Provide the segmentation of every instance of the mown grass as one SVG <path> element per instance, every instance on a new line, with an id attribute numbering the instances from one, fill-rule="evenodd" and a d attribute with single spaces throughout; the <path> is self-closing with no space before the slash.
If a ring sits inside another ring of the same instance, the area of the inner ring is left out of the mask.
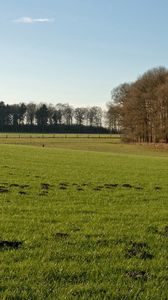
<path id="1" fill-rule="evenodd" d="M 168 222 L 167 218 L 168 170 L 168 156 L 166 151 L 162 152 L 145 146 L 116 144 L 103 142 L 61 143 L 60 150 L 56 143 L 51 148 L 47 141 L 45 147 L 36 147 L 37 143 L 33 145 L 0 145 L 0 152 L 1 156 L 0 165 L 1 237 L 0 251 L 1 265 L 1 299 L 145 299 L 162 300 L 167 299 L 167 281 L 168 277 L 167 250 Z M 14 242 L 20 242 L 18 246 Z"/>

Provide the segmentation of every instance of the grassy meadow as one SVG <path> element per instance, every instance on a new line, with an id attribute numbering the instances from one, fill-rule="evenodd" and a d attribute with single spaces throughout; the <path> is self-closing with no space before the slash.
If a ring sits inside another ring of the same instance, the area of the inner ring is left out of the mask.
<path id="1" fill-rule="evenodd" d="M 25 135 L 19 136 L 2 134 L 0 138 L 0 201 L 1 205 L 0 248 L 0 299 L 4 300 L 65 299 L 95 299 L 130 300 L 134 299 L 151 300 L 168 300 L 167 290 L 168 286 L 167 240 L 168 236 L 168 150 L 160 147 L 141 145 L 129 145 L 121 143 L 119 137 L 109 136 L 52 136 Z"/>

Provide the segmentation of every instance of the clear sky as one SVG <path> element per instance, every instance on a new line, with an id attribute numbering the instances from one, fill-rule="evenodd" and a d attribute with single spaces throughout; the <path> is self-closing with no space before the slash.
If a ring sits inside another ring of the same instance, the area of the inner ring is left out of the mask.
<path id="1" fill-rule="evenodd" d="M 168 0 L 162 0 L 47 0 L 0 0 L 0 100 L 10 103 L 25 101 L 45 102 L 49 103 L 68 102 L 75 106 L 98 105 L 104 107 L 106 102 L 110 100 L 110 92 L 112 88 L 123 82 L 133 81 L 142 73 L 148 69 L 160 65 L 168 67 Z"/>

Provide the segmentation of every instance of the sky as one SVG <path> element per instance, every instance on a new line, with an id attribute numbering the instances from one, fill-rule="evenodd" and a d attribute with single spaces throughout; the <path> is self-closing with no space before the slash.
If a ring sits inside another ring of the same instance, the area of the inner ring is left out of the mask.
<path id="1" fill-rule="evenodd" d="M 134 81 L 139 75 L 151 68 L 159 66 L 168 67 L 168 0 L 162 0 L 46 0 L 0 0 L 0 100 L 10 104 L 33 101 L 37 103 L 43 102 L 55 104 L 59 102 L 69 103 L 75 107 L 97 105 L 103 108 L 110 99 L 110 93 L 113 88 L 124 82 Z"/>

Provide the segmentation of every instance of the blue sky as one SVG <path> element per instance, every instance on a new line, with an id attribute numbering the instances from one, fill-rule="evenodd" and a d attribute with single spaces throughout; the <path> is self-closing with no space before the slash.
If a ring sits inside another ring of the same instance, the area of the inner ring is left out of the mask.
<path id="1" fill-rule="evenodd" d="M 160 65 L 168 67 L 168 0 L 162 0 L 59 0 L 0 0 L 0 100 L 10 103 L 25 101 L 45 102 L 49 103 L 68 102 L 75 106 L 97 105 L 105 107 L 105 103 L 109 101 L 111 89 L 121 83 L 135 80 L 139 75 L 148 69 Z"/>

